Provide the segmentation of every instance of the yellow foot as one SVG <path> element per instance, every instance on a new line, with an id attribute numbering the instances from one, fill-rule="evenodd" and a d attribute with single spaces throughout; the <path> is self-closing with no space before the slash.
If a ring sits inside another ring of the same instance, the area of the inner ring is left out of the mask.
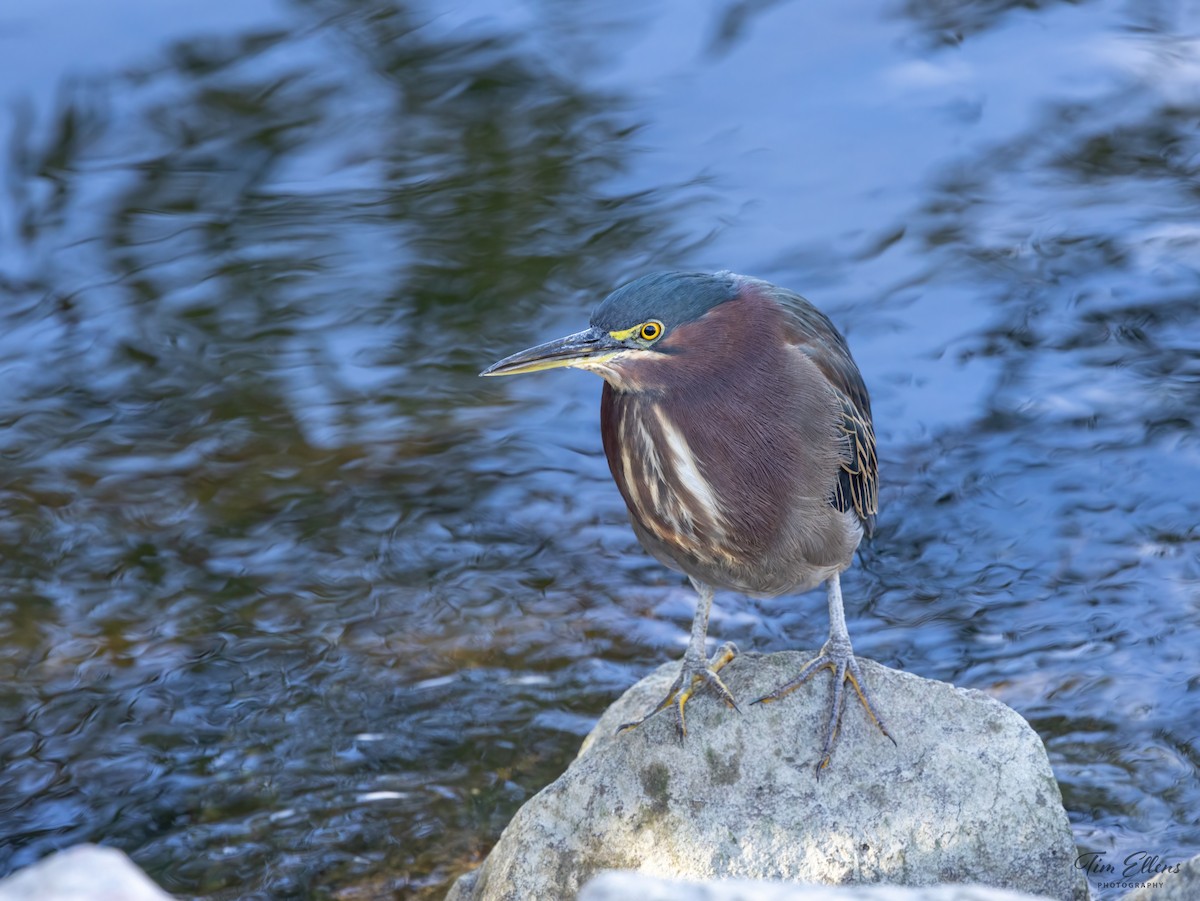
<path id="1" fill-rule="evenodd" d="M 844 684 L 849 682 L 871 719 L 884 736 L 896 744 L 894 737 L 890 734 L 881 716 L 875 708 L 857 660 L 848 647 L 832 647 L 827 643 L 818 657 L 808 663 L 797 677 L 768 694 L 754 700 L 752 704 L 765 703 L 778 700 L 797 688 L 822 669 L 830 669 L 834 675 L 833 690 L 825 731 L 821 757 L 816 768 L 818 775 L 829 764 L 838 733 L 845 704 Z"/>
<path id="2" fill-rule="evenodd" d="M 698 690 L 706 687 L 716 693 L 729 707 L 740 711 L 731 693 L 718 675 L 719 671 L 737 655 L 737 647 L 731 642 L 726 642 L 708 662 L 700 658 L 694 660 L 685 655 L 679 674 L 665 697 L 649 714 L 639 720 L 621 725 L 618 729 L 618 733 L 638 727 L 669 706 L 672 710 L 678 738 L 682 741 L 686 734 L 685 706 Z"/>

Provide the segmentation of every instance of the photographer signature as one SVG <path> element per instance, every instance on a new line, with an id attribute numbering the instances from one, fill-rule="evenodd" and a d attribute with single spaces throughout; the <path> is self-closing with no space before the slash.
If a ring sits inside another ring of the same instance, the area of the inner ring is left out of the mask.
<path id="1" fill-rule="evenodd" d="M 1152 854 L 1146 851 L 1135 851 L 1124 858 L 1121 873 L 1122 878 L 1131 878 L 1137 876 L 1153 876 L 1165 873 L 1180 873 L 1182 863 L 1169 863 L 1156 854 Z M 1105 852 L 1086 852 L 1079 855 L 1074 864 L 1075 868 L 1084 870 L 1088 875 L 1100 875 L 1115 874 L 1117 870 L 1115 865 L 1105 860 Z"/>

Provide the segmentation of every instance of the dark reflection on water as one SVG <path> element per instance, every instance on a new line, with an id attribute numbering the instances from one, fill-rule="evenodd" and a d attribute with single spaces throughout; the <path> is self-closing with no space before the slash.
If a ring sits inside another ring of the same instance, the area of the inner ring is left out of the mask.
<path id="1" fill-rule="evenodd" d="M 875 395 L 886 475 L 879 535 L 845 582 L 859 652 L 915 672 L 991 692 L 1029 717 L 1051 752 L 1081 848 L 1120 855 L 1143 848 L 1175 861 L 1200 851 L 1199 687 L 1200 343 L 1197 105 L 1182 7 L 1094 5 L 1096 46 L 1135 56 L 1126 73 L 1085 92 L 1031 90 L 1032 118 L 995 125 L 982 87 L 871 122 L 872 185 L 859 185 L 853 159 L 823 161 L 840 209 L 779 214 L 771 198 L 790 191 L 806 141 L 825 125 L 786 115 L 792 87 L 730 97 L 702 91 L 708 66 L 731 83 L 796 35 L 777 24 L 814 13 L 799 3 L 720 5 L 693 49 L 661 48 L 701 74 L 662 74 L 638 36 L 687 21 L 693 6 L 530 8 L 543 29 L 391 4 L 315 0 L 271 11 L 277 22 L 156 45 L 119 74 L 62 82 L 55 102 L 21 101 L 12 120 L 0 233 L 0 455 L 0 872 L 81 840 L 121 846 L 173 892 L 214 897 L 434 897 L 485 853 L 517 806 L 563 770 L 596 716 L 624 687 L 682 647 L 692 594 L 637 550 L 598 445 L 595 382 L 575 373 L 489 385 L 474 374 L 499 354 L 582 323 L 595 297 L 628 276 L 662 265 L 732 265 L 808 289 L 846 327 Z M 949 73 L 976 36 L 1020 48 L 1029 21 L 1065 41 L 1090 12 L 1064 4 L 928 4 L 880 7 L 879 26 L 855 21 L 867 48 L 932 44 L 918 62 Z M 818 645 L 826 628 L 821 600 L 720 598 L 712 633 L 761 650 Z M 752 137 L 791 122 L 783 171 L 756 155 L 713 175 L 734 117 Z M 914 130 L 929 130 L 932 168 L 897 165 Z M 867 97 L 881 74 L 854 56 L 844 76 Z M 712 126 L 682 115 L 674 92 L 702 96 Z M 803 244 L 814 219 L 829 219 L 829 244 Z M 667 155 L 661 121 L 687 125 Z"/>
<path id="2" fill-rule="evenodd" d="M 1036 12 L 1062 4 L 1082 5 L 1088 0 L 967 0 L 960 2 L 953 0 L 902 0 L 898 7 L 899 12 L 918 26 L 918 33 L 933 44 L 956 45 L 966 39 L 1003 24 L 1011 17 L 1020 13 Z"/>

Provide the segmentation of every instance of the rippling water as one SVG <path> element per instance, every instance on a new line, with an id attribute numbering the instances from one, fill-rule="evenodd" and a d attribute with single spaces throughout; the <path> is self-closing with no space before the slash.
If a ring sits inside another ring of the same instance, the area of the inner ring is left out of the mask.
<path id="1" fill-rule="evenodd" d="M 804 291 L 845 329 L 874 397 L 883 470 L 880 531 L 843 582 L 856 649 L 891 666 L 989 692 L 1022 712 L 1046 742 L 1081 849 L 1180 860 L 1200 852 L 1200 219 L 1200 9 L 1188 2 L 796 2 L 418 5 L 352 0 L 156 2 L 60 0 L 0 16 L 3 164 L 0 229 L 0 874 L 81 840 L 120 846 L 173 893 L 211 897 L 434 898 L 483 856 L 517 806 L 563 770 L 600 710 L 655 664 L 681 653 L 693 605 L 690 590 L 637 548 L 604 462 L 596 424 L 599 381 L 579 372 L 483 383 L 475 373 L 500 355 L 584 324 L 591 305 L 621 281 L 656 267 L 736 268 Z M 819 645 L 827 627 L 822 596 L 759 601 L 720 594 L 710 634 L 764 651 Z"/>

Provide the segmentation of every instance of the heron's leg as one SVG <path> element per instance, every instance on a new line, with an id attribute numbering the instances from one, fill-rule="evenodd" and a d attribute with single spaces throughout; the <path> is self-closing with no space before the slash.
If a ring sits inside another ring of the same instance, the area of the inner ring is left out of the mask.
<path id="1" fill-rule="evenodd" d="M 829 668 L 834 674 L 833 690 L 825 729 L 821 755 L 817 768 L 818 772 L 829 764 L 845 705 L 845 683 L 849 682 L 874 723 L 885 736 L 895 743 L 873 701 L 852 648 L 845 620 L 840 584 L 840 576 L 836 573 L 826 582 L 830 622 L 829 637 L 818 656 L 807 664 L 795 678 L 768 694 L 755 700 L 753 704 L 778 700 L 801 685 L 819 670 Z"/>
<path id="2" fill-rule="evenodd" d="M 730 707 L 738 709 L 733 696 L 717 674 L 737 653 L 736 645 L 729 641 L 720 647 L 710 662 L 705 653 L 708 621 L 715 591 L 712 586 L 693 580 L 699 598 L 693 620 L 689 644 L 681 664 L 680 672 L 663 700 L 648 714 L 640 720 L 622 725 L 618 731 L 634 728 L 668 707 L 672 709 L 677 732 L 681 740 L 686 734 L 685 705 L 698 689 L 706 686 L 715 692 Z"/>

